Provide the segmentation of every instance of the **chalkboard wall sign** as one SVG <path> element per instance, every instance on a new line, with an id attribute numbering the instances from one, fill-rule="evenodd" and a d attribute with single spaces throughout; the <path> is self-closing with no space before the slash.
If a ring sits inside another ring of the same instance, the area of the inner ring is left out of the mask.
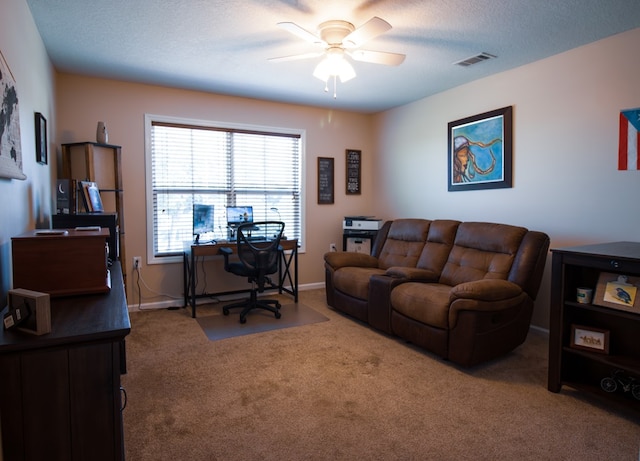
<path id="1" fill-rule="evenodd" d="M 346 149 L 346 195 L 355 195 L 361 193 L 361 150 L 352 150 Z"/>
<path id="2" fill-rule="evenodd" d="M 334 158 L 322 157 L 318 157 L 318 204 L 334 204 Z"/>

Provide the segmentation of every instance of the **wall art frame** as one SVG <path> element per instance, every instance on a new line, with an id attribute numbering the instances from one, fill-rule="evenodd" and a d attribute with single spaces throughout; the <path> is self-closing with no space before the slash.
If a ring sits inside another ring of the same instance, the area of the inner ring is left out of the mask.
<path id="1" fill-rule="evenodd" d="M 361 167 L 362 155 L 361 150 L 346 149 L 346 195 L 357 195 L 361 194 Z"/>
<path id="2" fill-rule="evenodd" d="M 47 126 L 47 122 L 44 116 L 41 113 L 37 112 L 35 114 L 35 133 L 36 159 L 37 163 L 46 165 L 48 162 L 48 147 Z"/>
<path id="3" fill-rule="evenodd" d="M 640 277 L 628 276 L 615 273 L 601 272 L 599 275 L 598 281 L 593 299 L 593 304 L 604 307 L 631 312 L 640 313 Z"/>
<path id="4" fill-rule="evenodd" d="M 317 179 L 318 187 L 317 204 L 334 204 L 334 158 L 330 157 L 318 157 L 317 162 Z"/>
<path id="5" fill-rule="evenodd" d="M 609 338 L 610 334 L 609 330 L 572 324 L 571 328 L 570 347 L 575 349 L 584 350 L 605 354 L 609 354 Z"/>
<path id="6" fill-rule="evenodd" d="M 24 180 L 27 178 L 23 171 L 23 164 L 21 144 L 19 113 L 19 100 L 16 81 L 0 49 L 0 104 L 3 108 L 5 129 L 0 137 L 0 178 L 6 178 Z"/>
<path id="7" fill-rule="evenodd" d="M 448 123 L 448 191 L 455 191 L 512 188 L 512 105 L 502 108 L 457 120 Z"/>

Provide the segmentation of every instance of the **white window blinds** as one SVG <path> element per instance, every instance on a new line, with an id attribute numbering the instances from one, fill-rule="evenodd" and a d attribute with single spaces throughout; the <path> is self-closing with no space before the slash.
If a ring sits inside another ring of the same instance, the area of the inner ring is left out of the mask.
<path id="1" fill-rule="evenodd" d="M 253 206 L 254 221 L 280 220 L 285 222 L 285 233 L 288 238 L 302 239 L 301 186 L 301 134 L 218 127 L 150 119 L 147 151 L 150 155 L 151 183 L 153 226 L 153 258 L 181 254 L 185 246 L 193 241 L 193 204 L 214 205 L 214 231 L 207 239 L 223 240 L 228 238 L 226 206 Z"/>

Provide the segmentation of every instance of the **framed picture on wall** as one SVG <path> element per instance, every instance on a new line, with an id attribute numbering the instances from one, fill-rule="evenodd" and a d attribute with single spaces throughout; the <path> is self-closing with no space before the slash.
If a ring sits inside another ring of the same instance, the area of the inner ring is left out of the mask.
<path id="1" fill-rule="evenodd" d="M 512 105 L 495 110 L 454 121 L 448 124 L 448 191 L 457 191 L 487 189 L 508 188 L 512 187 Z"/>
<path id="2" fill-rule="evenodd" d="M 346 149 L 346 195 L 356 195 L 361 193 L 361 150 L 354 150 Z"/>
<path id="3" fill-rule="evenodd" d="M 41 113 L 37 112 L 35 114 L 35 121 L 36 159 L 38 163 L 43 164 L 47 164 L 48 160 L 47 129 L 47 121 Z"/>
<path id="4" fill-rule="evenodd" d="M 318 204 L 334 204 L 334 158 L 324 157 L 318 157 L 318 175 L 317 179 L 318 183 Z"/>

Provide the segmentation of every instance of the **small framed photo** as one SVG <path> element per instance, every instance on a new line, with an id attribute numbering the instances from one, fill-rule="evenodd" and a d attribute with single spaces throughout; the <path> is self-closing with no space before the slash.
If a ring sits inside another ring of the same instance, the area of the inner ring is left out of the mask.
<path id="1" fill-rule="evenodd" d="M 86 211 L 91 213 L 98 212 L 103 212 L 104 210 L 99 190 L 95 182 L 87 181 L 80 181 L 81 188 L 83 201 Z"/>
<path id="2" fill-rule="evenodd" d="M 48 151 L 47 128 L 47 121 L 41 113 L 37 112 L 35 114 L 35 133 L 36 159 L 38 163 L 47 165 L 48 161 Z"/>
<path id="3" fill-rule="evenodd" d="M 640 286 L 640 278 L 618 274 L 610 273 L 601 273 L 599 277 L 593 301 L 594 304 L 605 307 L 632 312 L 640 313 L 640 296 L 638 292 L 638 286 Z"/>
<path id="4" fill-rule="evenodd" d="M 609 354 L 609 331 L 597 328 L 571 324 L 571 330 L 570 347 L 575 349 L 586 350 L 605 354 Z"/>

